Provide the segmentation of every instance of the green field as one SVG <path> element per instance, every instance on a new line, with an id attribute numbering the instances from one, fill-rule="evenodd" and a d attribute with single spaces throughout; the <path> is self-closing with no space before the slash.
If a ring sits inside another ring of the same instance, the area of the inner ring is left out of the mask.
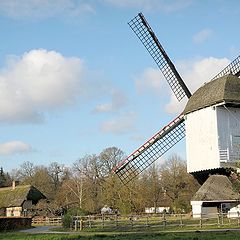
<path id="1" fill-rule="evenodd" d="M 100 240 L 100 239 L 107 240 L 113 239 L 120 240 L 137 240 L 135 239 L 145 240 L 187 240 L 236 240 L 240 239 L 240 232 L 228 231 L 223 232 L 206 232 L 172 233 L 147 233 L 149 234 L 144 233 L 140 234 L 136 233 L 122 234 L 118 233 L 96 234 L 93 235 L 89 233 L 88 235 L 84 234 L 75 233 L 69 234 L 36 234 L 16 233 L 12 232 L 6 233 L 0 233 L 0 239 L 13 240 L 69 240 L 78 240 L 76 239 L 85 240 L 89 240 L 93 239 Z"/>

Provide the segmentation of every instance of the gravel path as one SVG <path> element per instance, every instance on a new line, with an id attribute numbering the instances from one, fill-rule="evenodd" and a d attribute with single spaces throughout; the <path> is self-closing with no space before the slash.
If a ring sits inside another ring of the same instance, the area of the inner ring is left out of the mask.
<path id="1" fill-rule="evenodd" d="M 20 230 L 20 232 L 35 234 L 44 233 L 52 233 L 55 234 L 53 233 L 61 234 L 59 233 L 64 234 L 69 234 L 73 232 L 66 232 L 54 231 L 50 230 L 57 227 L 55 226 L 36 226 L 38 227 L 29 228 L 31 229 Z"/>

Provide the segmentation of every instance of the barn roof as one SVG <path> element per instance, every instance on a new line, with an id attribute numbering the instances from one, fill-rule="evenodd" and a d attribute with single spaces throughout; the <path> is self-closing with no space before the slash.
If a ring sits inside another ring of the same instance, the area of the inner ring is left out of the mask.
<path id="1" fill-rule="evenodd" d="M 31 201 L 36 202 L 40 199 L 46 198 L 38 189 L 30 185 L 22 185 L 18 186 L 17 186 L 13 189 L 12 187 L 8 187 L 0 188 L 0 208 L 12 207 L 17 206 L 21 206 L 25 200 L 33 200 Z"/>
<path id="2" fill-rule="evenodd" d="M 221 175 L 211 175 L 200 188 L 196 193 L 191 200 L 194 201 L 220 201 L 218 200 L 227 201 L 238 200 L 240 199 L 240 195 L 233 191 L 232 184 L 228 178 L 227 176 Z"/>
<path id="3" fill-rule="evenodd" d="M 210 106 L 221 103 L 227 103 L 240 104 L 240 79 L 237 77 L 231 74 L 224 76 L 209 82 L 204 85 L 197 90 L 190 98 L 184 110 L 184 114 L 187 114 L 194 111 Z"/>

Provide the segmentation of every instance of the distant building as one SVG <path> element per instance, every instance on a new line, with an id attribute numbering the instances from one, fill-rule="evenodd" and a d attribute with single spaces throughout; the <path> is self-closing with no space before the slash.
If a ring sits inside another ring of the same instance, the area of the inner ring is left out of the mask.
<path id="1" fill-rule="evenodd" d="M 219 212 L 228 212 L 229 209 L 239 204 L 240 200 L 240 195 L 233 191 L 232 184 L 227 176 L 221 175 L 211 175 L 200 188 L 193 197 L 191 201 L 192 208 L 193 218 L 208 217 L 216 217 Z"/>
<path id="2" fill-rule="evenodd" d="M 112 214 L 113 212 L 112 208 L 111 208 L 106 205 L 101 209 L 101 214 Z"/>
<path id="3" fill-rule="evenodd" d="M 240 218 L 240 205 L 237 205 L 237 206 L 230 208 L 230 210 L 228 212 L 227 217 L 230 218 Z"/>
<path id="4" fill-rule="evenodd" d="M 13 182 L 13 186 L 12 187 L 8 187 L 0 188 L 0 216 L 5 216 L 9 217 L 14 216 L 23 216 L 28 214 L 32 212 L 33 206 L 37 204 L 40 199 L 45 199 L 46 197 L 45 195 L 41 193 L 38 189 L 31 185 L 15 186 L 15 182 Z"/>
<path id="5" fill-rule="evenodd" d="M 170 207 L 164 206 L 160 207 L 155 207 L 157 208 L 153 207 L 146 207 L 145 209 L 145 213 L 165 213 L 163 212 L 169 213 L 170 209 Z"/>

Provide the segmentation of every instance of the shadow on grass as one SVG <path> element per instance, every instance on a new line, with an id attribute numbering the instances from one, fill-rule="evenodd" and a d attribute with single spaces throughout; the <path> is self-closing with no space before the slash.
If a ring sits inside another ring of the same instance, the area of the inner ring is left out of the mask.
<path id="1" fill-rule="evenodd" d="M 112 239 L 119 240 L 174 240 L 234 240 L 239 239 L 240 233 L 231 231 L 219 232 L 202 232 L 196 231 L 198 232 L 180 233 L 122 233 L 84 233 L 78 234 L 80 233 L 62 234 L 57 233 L 55 234 L 42 234 L 16 233 L 12 232 L 0 233 L 0 239 L 19 240 L 79 240 L 108 240 Z"/>

